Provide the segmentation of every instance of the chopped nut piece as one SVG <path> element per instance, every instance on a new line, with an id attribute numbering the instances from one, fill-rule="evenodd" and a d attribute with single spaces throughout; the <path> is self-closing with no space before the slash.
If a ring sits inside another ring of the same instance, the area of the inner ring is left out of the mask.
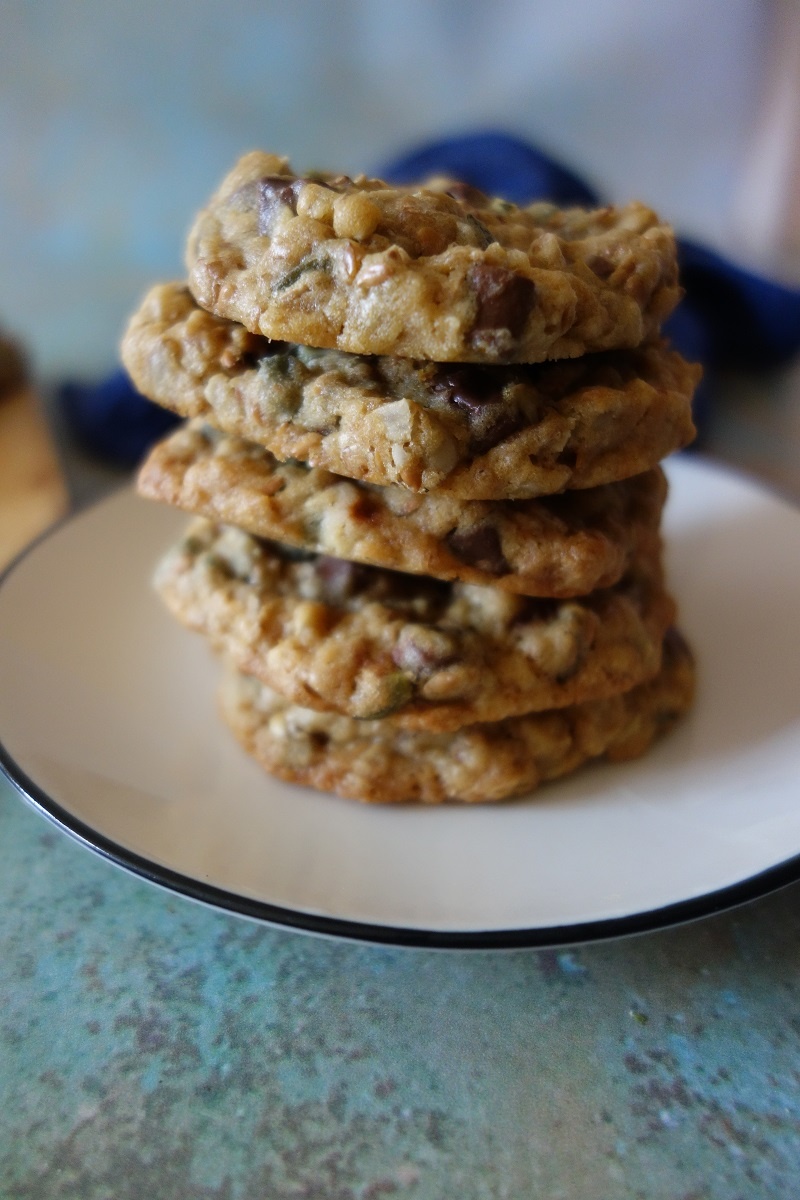
<path id="1" fill-rule="evenodd" d="M 333 228 L 337 237 L 351 238 L 357 241 L 365 241 L 376 231 L 381 219 L 381 210 L 364 195 L 351 193 L 337 195 L 333 207 Z"/>

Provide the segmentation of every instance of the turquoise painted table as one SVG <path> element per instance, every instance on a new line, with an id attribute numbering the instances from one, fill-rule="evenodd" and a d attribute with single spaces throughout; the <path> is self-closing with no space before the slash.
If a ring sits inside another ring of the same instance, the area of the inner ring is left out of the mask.
<path id="1" fill-rule="evenodd" d="M 485 1200 L 737 1200 L 796 1195 L 800 1166 L 800 888 L 792 887 L 732 913 L 632 939 L 564 951 L 477 953 L 384 949 L 277 931 L 204 908 L 136 879 L 78 845 L 23 803 L 6 781 L 0 781 L 0 1195 L 5 1200 L 162 1200 L 377 1200 L 383 1198 Z"/>

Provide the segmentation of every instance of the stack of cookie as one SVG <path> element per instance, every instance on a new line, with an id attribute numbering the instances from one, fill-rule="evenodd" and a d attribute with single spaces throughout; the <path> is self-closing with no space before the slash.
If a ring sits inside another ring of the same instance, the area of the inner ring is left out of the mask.
<path id="1" fill-rule="evenodd" d="M 181 623 L 204 634 L 227 663 L 221 698 L 223 716 L 246 749 L 276 776 L 368 801 L 490 801 L 520 794 L 595 757 L 627 758 L 638 754 L 692 702 L 692 666 L 663 577 L 660 523 L 666 488 L 659 461 L 692 438 L 691 398 L 699 373 L 659 339 L 659 326 L 680 298 L 672 233 L 643 205 L 587 212 L 537 204 L 522 209 L 442 178 L 415 189 L 341 176 L 296 177 L 284 159 L 254 152 L 239 163 L 195 222 L 188 246 L 189 282 L 154 287 L 127 328 L 122 356 L 138 389 L 188 421 L 152 451 L 139 476 L 140 492 L 196 514 L 184 537 L 159 566 L 155 585 Z"/>

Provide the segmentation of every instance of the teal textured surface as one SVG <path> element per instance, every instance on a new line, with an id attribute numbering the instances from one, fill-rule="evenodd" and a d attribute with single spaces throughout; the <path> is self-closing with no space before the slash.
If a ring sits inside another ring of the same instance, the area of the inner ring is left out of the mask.
<path id="1" fill-rule="evenodd" d="M 728 1200 L 792 1194 L 800 1167 L 800 891 L 795 886 L 737 911 L 671 931 L 566 951 L 457 953 L 375 948 L 277 931 L 201 907 L 135 879 L 74 843 L 20 801 L 9 784 L 0 780 L 0 988 L 0 1193 L 8 1200 L 166 1197 L 223 1200 L 310 1198 L 365 1200 L 391 1195 L 417 1200 L 453 1195 L 473 1200 L 532 1197 Z"/>

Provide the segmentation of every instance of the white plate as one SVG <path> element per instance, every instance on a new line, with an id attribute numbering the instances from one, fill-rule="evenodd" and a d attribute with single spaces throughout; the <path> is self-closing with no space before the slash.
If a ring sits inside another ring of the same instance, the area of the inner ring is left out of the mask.
<path id="1" fill-rule="evenodd" d="M 800 876 L 800 512 L 749 482 L 697 460 L 682 458 L 668 464 L 672 487 L 666 520 L 669 578 L 681 605 L 681 624 L 699 659 L 699 690 L 695 712 L 639 762 L 596 766 L 540 791 L 535 798 L 493 807 L 417 809 L 366 806 L 273 781 L 240 751 L 215 714 L 216 667 L 203 641 L 176 626 L 149 589 L 153 565 L 186 523 L 184 515 L 123 492 L 56 529 L 11 568 L 0 587 L 0 763 L 21 792 L 65 830 L 127 868 L 196 899 L 273 923 L 380 942 L 446 946 L 505 946 L 567 943 L 649 928 L 720 909 Z"/>

